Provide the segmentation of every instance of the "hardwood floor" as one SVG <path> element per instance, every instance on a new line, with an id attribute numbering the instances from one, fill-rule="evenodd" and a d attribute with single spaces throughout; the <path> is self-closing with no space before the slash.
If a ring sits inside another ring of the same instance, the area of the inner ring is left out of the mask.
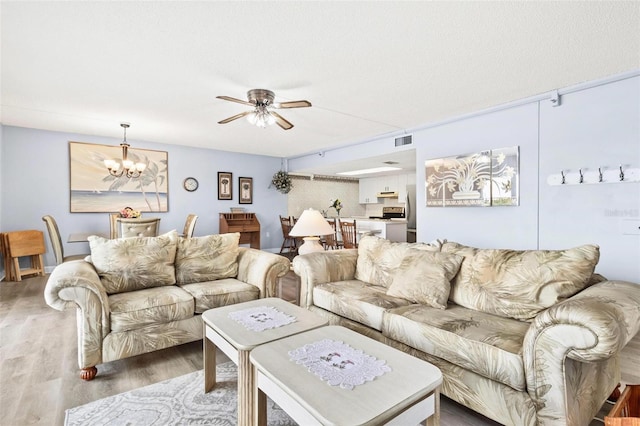
<path id="1" fill-rule="evenodd" d="M 122 360 L 99 365 L 97 378 L 89 383 L 80 379 L 77 363 L 75 309 L 70 309 L 60 312 L 51 308 L 44 303 L 43 292 L 47 277 L 33 277 L 19 282 L 0 282 L 0 426 L 40 425 L 63 425 L 65 410 L 82 404 L 202 369 L 202 341 L 195 342 Z M 627 383 L 640 383 L 640 333 L 625 349 L 622 354 L 623 380 Z M 460 425 L 495 425 L 495 423 L 481 417 L 452 402 L 445 410 L 455 410 L 456 423 Z M 293 299 L 297 290 L 294 276 L 288 276 L 282 286 L 284 299 Z M 229 359 L 220 352 L 217 358 L 218 362 L 225 362 Z"/>

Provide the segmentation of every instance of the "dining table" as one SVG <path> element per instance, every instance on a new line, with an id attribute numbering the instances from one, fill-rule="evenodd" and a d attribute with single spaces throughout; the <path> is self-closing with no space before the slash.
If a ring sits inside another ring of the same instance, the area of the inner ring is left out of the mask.
<path id="1" fill-rule="evenodd" d="M 105 238 L 109 238 L 109 234 L 102 232 L 76 232 L 74 233 L 70 233 L 68 237 L 67 242 L 69 243 L 88 242 L 88 237 L 94 235 L 96 235 Z"/>

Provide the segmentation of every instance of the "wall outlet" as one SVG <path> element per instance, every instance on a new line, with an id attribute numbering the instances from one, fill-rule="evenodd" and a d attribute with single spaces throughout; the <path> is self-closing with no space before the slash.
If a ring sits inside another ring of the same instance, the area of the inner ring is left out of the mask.
<path id="1" fill-rule="evenodd" d="M 270 232 L 267 231 L 266 233 L 266 237 L 269 238 L 270 236 Z"/>

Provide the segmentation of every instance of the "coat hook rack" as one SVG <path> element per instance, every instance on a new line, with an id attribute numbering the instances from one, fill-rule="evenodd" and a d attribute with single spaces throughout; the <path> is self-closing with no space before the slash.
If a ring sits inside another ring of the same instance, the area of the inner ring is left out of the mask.
<path id="1" fill-rule="evenodd" d="M 582 167 L 573 172 L 568 169 L 563 169 L 557 174 L 552 174 L 547 177 L 547 183 L 552 186 L 559 185 L 601 184 L 612 183 L 627 183 L 640 182 L 640 168 L 625 167 L 622 163 L 621 165 L 614 167 L 599 166 L 593 169 Z"/>

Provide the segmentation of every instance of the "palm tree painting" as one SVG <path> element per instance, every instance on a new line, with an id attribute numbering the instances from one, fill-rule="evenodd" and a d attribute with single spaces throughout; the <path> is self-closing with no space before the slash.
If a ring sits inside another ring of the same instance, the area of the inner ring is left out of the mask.
<path id="1" fill-rule="evenodd" d="M 232 200 L 232 173 L 228 172 L 218 172 L 218 200 Z"/>
<path id="2" fill-rule="evenodd" d="M 116 212 L 127 206 L 142 212 L 168 212 L 168 152 L 140 149 L 128 149 L 128 159 L 137 162 L 143 163 L 147 166 L 139 178 L 129 178 L 124 175 L 118 177 L 111 175 L 104 164 L 104 160 L 121 160 L 122 154 L 121 148 L 117 146 L 75 142 L 69 142 L 70 168 L 70 212 Z"/>
<path id="3" fill-rule="evenodd" d="M 519 205 L 519 146 L 485 151 L 445 158 L 433 159 L 425 161 L 426 173 L 426 207 L 445 206 L 494 206 Z"/>
<path id="4" fill-rule="evenodd" d="M 241 204 L 252 204 L 252 178 L 246 177 L 240 177 L 239 180 L 240 191 L 239 202 Z"/>

